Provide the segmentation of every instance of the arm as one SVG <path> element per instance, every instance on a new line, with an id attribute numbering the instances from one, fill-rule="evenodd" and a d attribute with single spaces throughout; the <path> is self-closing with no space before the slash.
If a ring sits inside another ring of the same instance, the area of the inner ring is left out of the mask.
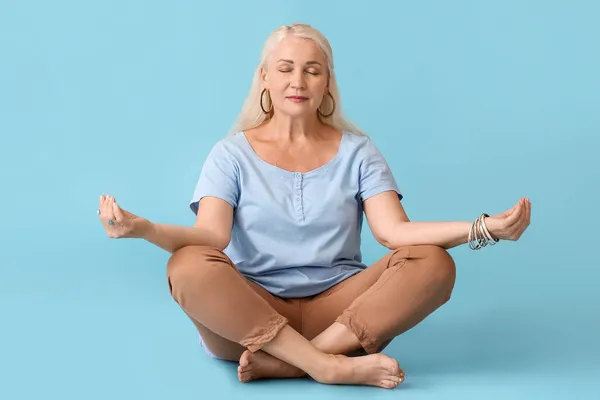
<path id="1" fill-rule="evenodd" d="M 432 244 L 448 249 L 468 242 L 469 235 L 473 222 L 411 222 L 405 212 L 400 200 L 399 189 L 390 169 L 382 154 L 371 141 L 367 140 L 364 145 L 360 170 L 359 191 L 359 197 L 363 202 L 363 206 L 369 225 L 374 236 L 379 243 L 392 250 L 402 246 Z M 531 203 L 527 200 L 522 199 L 519 203 L 509 210 L 495 216 L 485 218 L 485 223 L 490 234 L 495 238 L 511 240 L 517 240 L 529 224 Z"/>
<path id="2" fill-rule="evenodd" d="M 364 201 L 364 207 L 368 222 L 374 236 L 379 243 L 390 249 L 395 249 L 401 246 L 432 244 L 448 249 L 467 243 L 469 232 L 473 224 L 472 222 L 453 221 L 449 222 L 411 222 L 407 216 L 401 203 L 394 191 L 386 191 L 372 197 Z M 509 210 L 497 215 L 485 219 L 486 225 L 492 237 L 508 240 L 517 240 L 530 223 L 530 211 L 531 205 L 529 201 L 523 199 Z"/>
<path id="3" fill-rule="evenodd" d="M 471 224 L 467 222 L 411 222 L 406 213 L 398 197 L 394 191 L 387 191 L 367 199 L 364 203 L 364 210 L 371 230 L 376 240 L 382 245 L 392 250 L 401 246 L 425 244 L 433 244 L 448 249 L 466 243 L 468 239 L 468 234 Z"/>
<path id="4" fill-rule="evenodd" d="M 469 230 L 472 224 L 468 222 L 411 222 L 395 192 L 387 191 L 367 199 L 364 203 L 364 210 L 371 230 L 377 242 L 390 249 L 395 249 L 401 246 L 427 244 L 432 244 L 448 249 L 462 244 L 467 243 Z"/>
<path id="5" fill-rule="evenodd" d="M 98 212 L 102 223 L 107 233 L 110 238 L 141 238 L 171 253 L 187 246 L 211 246 L 222 250 L 226 248 L 231 238 L 231 231 L 233 223 L 233 207 L 227 202 L 215 197 L 204 197 L 200 200 L 195 223 L 193 227 L 171 225 L 155 223 L 124 210 L 116 202 L 113 196 L 100 196 L 100 206 Z"/>
<path id="6" fill-rule="evenodd" d="M 390 239 L 389 244 L 393 249 L 403 245 L 418 244 L 433 244 L 448 249 L 467 243 L 468 239 L 468 234 L 472 224 L 471 222 L 454 221 L 448 222 L 412 222 L 402 225 L 398 225 L 390 233 Z"/>
<path id="7" fill-rule="evenodd" d="M 145 226 L 143 230 L 142 238 L 151 243 L 171 253 L 172 253 L 185 246 L 211 246 L 222 250 L 226 248 L 230 241 L 233 221 L 233 207 L 225 201 L 214 197 L 205 197 L 200 202 L 197 217 L 193 227 L 171 225 L 155 223 L 144 221 Z"/>
<path id="8" fill-rule="evenodd" d="M 194 201 L 190 205 L 192 209 L 197 215 L 194 227 L 183 227 L 158 224 L 152 224 L 146 231 L 144 239 L 172 253 L 180 248 L 191 245 L 210 246 L 223 250 L 230 243 L 235 209 L 239 194 L 237 163 L 225 141 L 219 141 L 211 150 L 203 165 L 193 196 Z"/>
<path id="9" fill-rule="evenodd" d="M 211 246 L 222 250 L 226 248 L 230 242 L 235 209 L 239 195 L 238 178 L 237 173 L 238 169 L 235 159 L 231 154 L 224 142 L 220 141 L 211 150 L 202 168 L 193 196 L 193 200 L 190 204 L 191 209 L 196 213 L 196 220 L 193 227 L 171 225 L 155 223 L 140 217 L 120 208 L 112 196 L 101 196 L 99 212 L 101 219 L 109 237 L 115 238 L 122 237 L 141 238 L 171 253 L 187 246 Z"/>

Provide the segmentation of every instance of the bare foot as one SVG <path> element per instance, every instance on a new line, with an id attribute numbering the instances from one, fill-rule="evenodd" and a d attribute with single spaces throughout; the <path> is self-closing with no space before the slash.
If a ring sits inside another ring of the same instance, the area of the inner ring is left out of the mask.
<path id="1" fill-rule="evenodd" d="M 341 356 L 333 356 L 331 365 L 323 375 L 325 378 L 315 379 L 322 383 L 333 384 L 368 385 L 391 389 L 395 387 L 400 383 L 404 381 L 404 371 L 400 369 L 397 361 L 383 354 L 372 354 L 370 355 L 353 358 Z"/>
<path id="2" fill-rule="evenodd" d="M 238 369 L 238 377 L 241 382 L 249 382 L 253 380 L 265 378 L 297 378 L 306 375 L 303 371 L 287 363 L 261 351 L 254 353 L 247 350 L 240 357 Z"/>

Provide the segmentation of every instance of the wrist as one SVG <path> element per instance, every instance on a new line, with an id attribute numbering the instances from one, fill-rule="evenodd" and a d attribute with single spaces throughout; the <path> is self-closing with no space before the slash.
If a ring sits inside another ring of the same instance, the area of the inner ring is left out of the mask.
<path id="1" fill-rule="evenodd" d="M 142 219 L 139 221 L 139 225 L 137 231 L 140 232 L 136 236 L 139 238 L 146 240 L 150 239 L 154 232 L 156 227 L 154 223 L 147 219 Z"/>
<path id="2" fill-rule="evenodd" d="M 499 239 L 499 231 L 500 229 L 499 222 L 497 219 L 490 217 L 485 217 L 484 220 L 487 230 L 494 240 L 498 241 Z"/>

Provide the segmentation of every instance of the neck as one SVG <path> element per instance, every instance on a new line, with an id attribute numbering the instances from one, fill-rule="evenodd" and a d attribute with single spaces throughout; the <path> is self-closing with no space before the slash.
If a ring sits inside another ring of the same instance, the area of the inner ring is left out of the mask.
<path id="1" fill-rule="evenodd" d="M 323 125 L 316 115 L 309 118 L 306 117 L 296 118 L 285 116 L 275 114 L 268 124 L 269 129 L 273 136 L 276 140 L 293 141 L 300 139 L 301 140 L 318 135 Z"/>

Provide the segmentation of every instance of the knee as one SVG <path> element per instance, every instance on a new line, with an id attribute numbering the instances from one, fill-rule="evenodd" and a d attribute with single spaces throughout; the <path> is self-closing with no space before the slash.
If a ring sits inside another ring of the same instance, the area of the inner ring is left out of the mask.
<path id="1" fill-rule="evenodd" d="M 448 293 L 444 301 L 449 301 L 456 279 L 456 265 L 454 260 L 447 250 L 442 247 L 434 245 L 420 245 L 416 246 L 409 246 L 403 251 L 398 251 L 398 255 L 417 262 L 419 267 L 427 270 L 427 275 L 428 284 L 433 284 L 439 288 L 439 290 Z"/>
<path id="2" fill-rule="evenodd" d="M 228 265 L 229 258 L 220 250 L 214 247 L 206 246 L 186 246 L 174 252 L 169 259 L 167 265 L 167 275 L 171 292 L 173 291 L 173 286 L 188 282 L 192 282 L 197 283 L 199 279 L 206 275 L 207 270 L 224 265 Z"/>
<path id="3" fill-rule="evenodd" d="M 454 260 L 447 250 L 439 246 L 431 245 L 426 246 L 427 264 L 430 269 L 432 278 L 439 286 L 439 290 L 446 292 L 445 303 L 450 299 L 456 280 L 456 265 Z"/>

